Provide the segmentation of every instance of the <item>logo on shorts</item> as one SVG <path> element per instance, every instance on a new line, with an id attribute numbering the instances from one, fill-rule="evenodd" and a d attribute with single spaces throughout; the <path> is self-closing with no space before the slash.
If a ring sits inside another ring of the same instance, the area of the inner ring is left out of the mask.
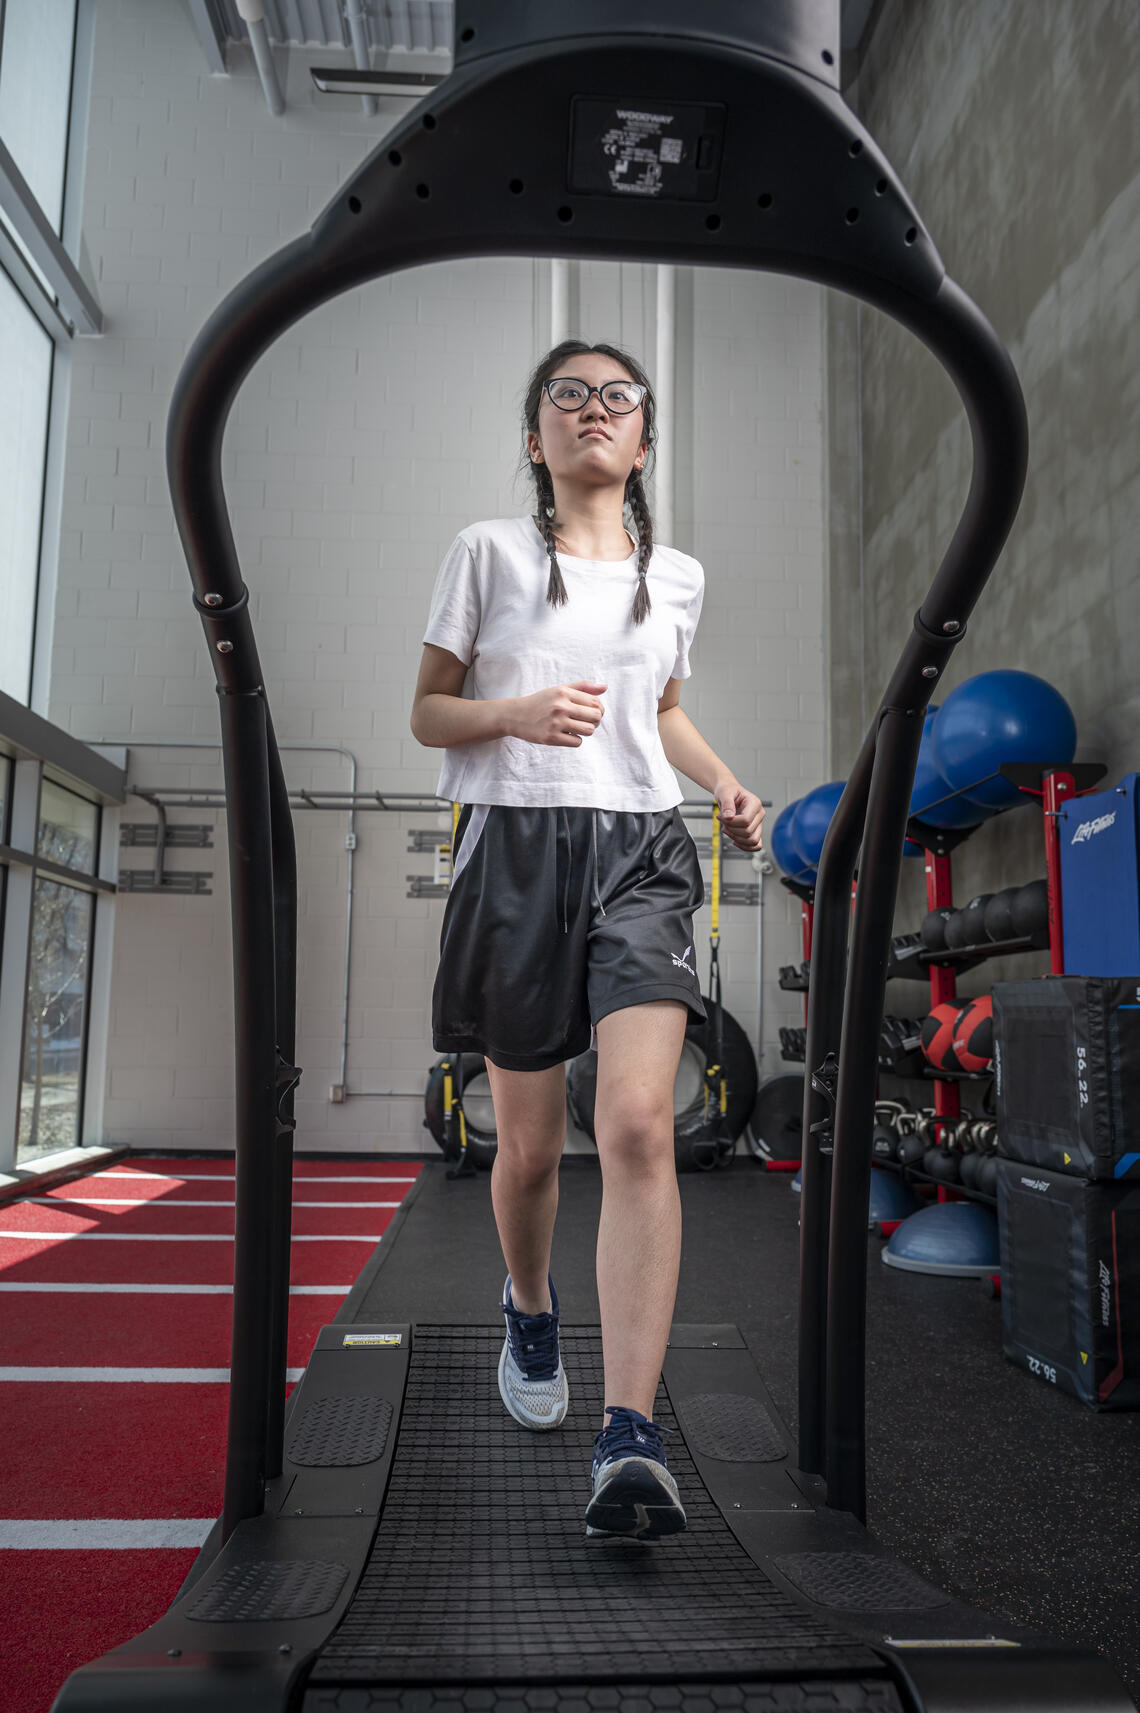
<path id="1" fill-rule="evenodd" d="M 690 964 L 686 961 L 692 949 L 691 943 L 679 958 L 676 954 L 671 954 L 672 961 L 675 967 L 684 968 L 691 974 L 697 974 Z"/>

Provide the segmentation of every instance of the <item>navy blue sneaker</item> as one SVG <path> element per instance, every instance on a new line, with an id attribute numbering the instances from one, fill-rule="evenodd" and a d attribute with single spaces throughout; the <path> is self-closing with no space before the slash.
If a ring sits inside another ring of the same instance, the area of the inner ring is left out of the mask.
<path id="1" fill-rule="evenodd" d="M 663 1428 L 635 1410 L 607 1405 L 611 1425 L 596 1436 L 592 1473 L 592 1496 L 585 1514 L 588 1536 L 617 1535 L 649 1540 L 685 1530 L 687 1524 L 674 1479 L 667 1469 L 662 1434 L 674 1430 Z"/>
<path id="2" fill-rule="evenodd" d="M 507 1334 L 498 1368 L 498 1383 L 501 1396 L 509 1413 L 523 1426 L 540 1431 L 556 1428 L 565 1417 L 568 1407 L 568 1385 L 560 1357 L 558 1332 L 559 1307 L 553 1281 L 549 1280 L 552 1310 L 548 1313 L 529 1315 L 515 1309 L 511 1297 L 511 1280 L 508 1274 L 501 1306 L 507 1322 Z"/>

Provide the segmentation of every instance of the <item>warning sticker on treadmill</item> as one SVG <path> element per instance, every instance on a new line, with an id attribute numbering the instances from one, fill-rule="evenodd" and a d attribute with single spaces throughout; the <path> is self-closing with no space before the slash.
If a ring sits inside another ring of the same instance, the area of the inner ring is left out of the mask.
<path id="1" fill-rule="evenodd" d="M 393 1347 L 402 1346 L 404 1334 L 396 1332 L 385 1332 L 383 1333 L 346 1333 L 343 1338 L 342 1347 L 374 1347 L 381 1346 Z"/>
<path id="2" fill-rule="evenodd" d="M 587 193 L 669 200 L 714 200 L 717 191 L 725 117 L 723 106 L 638 99 L 620 103 L 576 96 L 572 104 L 569 189 Z"/>

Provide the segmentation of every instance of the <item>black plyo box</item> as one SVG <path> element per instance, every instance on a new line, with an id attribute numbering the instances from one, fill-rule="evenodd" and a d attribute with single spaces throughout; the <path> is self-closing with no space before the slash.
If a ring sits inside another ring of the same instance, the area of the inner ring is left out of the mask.
<path id="1" fill-rule="evenodd" d="M 1088 1182 L 1016 1161 L 998 1160 L 998 1211 L 1002 1280 L 1003 1349 L 1009 1359 L 1045 1381 L 1072 1393 L 1096 1411 L 1140 1406 L 1140 1186 Z"/>
<path id="2" fill-rule="evenodd" d="M 993 992 L 995 1092 L 1001 1154 L 1007 1157 L 1093 1181 L 1140 1178 L 1140 978 L 1051 976 L 1037 980 L 994 984 Z"/>

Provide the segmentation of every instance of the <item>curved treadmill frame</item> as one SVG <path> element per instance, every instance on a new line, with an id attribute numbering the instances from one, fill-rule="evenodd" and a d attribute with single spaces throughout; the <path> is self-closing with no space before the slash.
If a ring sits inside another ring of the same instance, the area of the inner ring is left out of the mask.
<path id="1" fill-rule="evenodd" d="M 278 336 L 326 299 L 401 268 L 475 255 L 578 256 L 761 269 L 797 275 L 855 295 L 906 325 L 937 357 L 956 384 L 971 426 L 974 465 L 966 506 L 867 733 L 825 843 L 817 881 L 807 1054 L 815 1092 L 805 1106 L 801 1218 L 799 1464 L 762 1446 L 771 1409 L 735 1329 L 675 1329 L 664 1380 L 724 1533 L 765 1570 L 773 1603 L 787 1595 L 846 1631 L 854 1651 L 843 1669 L 821 1644 L 789 1655 L 703 1656 L 695 1674 L 668 1657 L 669 1694 L 692 1677 L 737 1684 L 747 1706 L 805 1707 L 838 1670 L 844 1707 L 1125 1711 L 1133 1705 L 1100 1657 L 1013 1632 L 943 1598 L 923 1613 L 897 1593 L 830 1596 L 785 1573 L 797 1550 L 908 1578 L 865 1534 L 864 1451 L 865 1228 L 879 1017 L 909 799 L 926 706 L 1001 550 L 1020 502 L 1028 454 L 1024 402 L 1010 360 L 983 315 L 948 277 L 920 218 L 880 149 L 838 95 L 838 0 L 574 0 L 457 0 L 455 71 L 386 136 L 304 236 L 272 256 L 234 289 L 201 331 L 178 378 L 169 419 L 168 464 L 174 507 L 217 680 L 224 750 L 233 906 L 237 1080 L 237 1216 L 232 1378 L 221 1546 L 156 1627 L 71 1677 L 56 1709 L 261 1708 L 455 1705 L 456 1678 L 437 1701 L 403 1656 L 378 1659 L 370 1699 L 305 1685 L 323 1640 L 345 1614 L 374 1538 L 392 1463 L 415 1441 L 403 1396 L 448 1329 L 391 1329 L 325 1328 L 290 1414 L 289 1458 L 283 1452 L 296 995 L 296 871 L 287 796 L 221 480 L 221 446 L 230 408 L 247 371 Z M 602 138 L 633 148 L 632 124 L 685 139 L 658 163 L 656 188 L 621 190 Z M 727 1458 L 694 1437 L 694 1399 L 733 1396 L 747 1432 Z M 644 1660 L 632 1672 L 644 1700 L 654 1673 Z M 849 892 L 857 858 L 861 871 L 848 947 Z M 558 1683 L 537 1706 L 564 1705 L 566 1674 Z M 479 1706 L 504 1700 L 490 1685 Z"/>

